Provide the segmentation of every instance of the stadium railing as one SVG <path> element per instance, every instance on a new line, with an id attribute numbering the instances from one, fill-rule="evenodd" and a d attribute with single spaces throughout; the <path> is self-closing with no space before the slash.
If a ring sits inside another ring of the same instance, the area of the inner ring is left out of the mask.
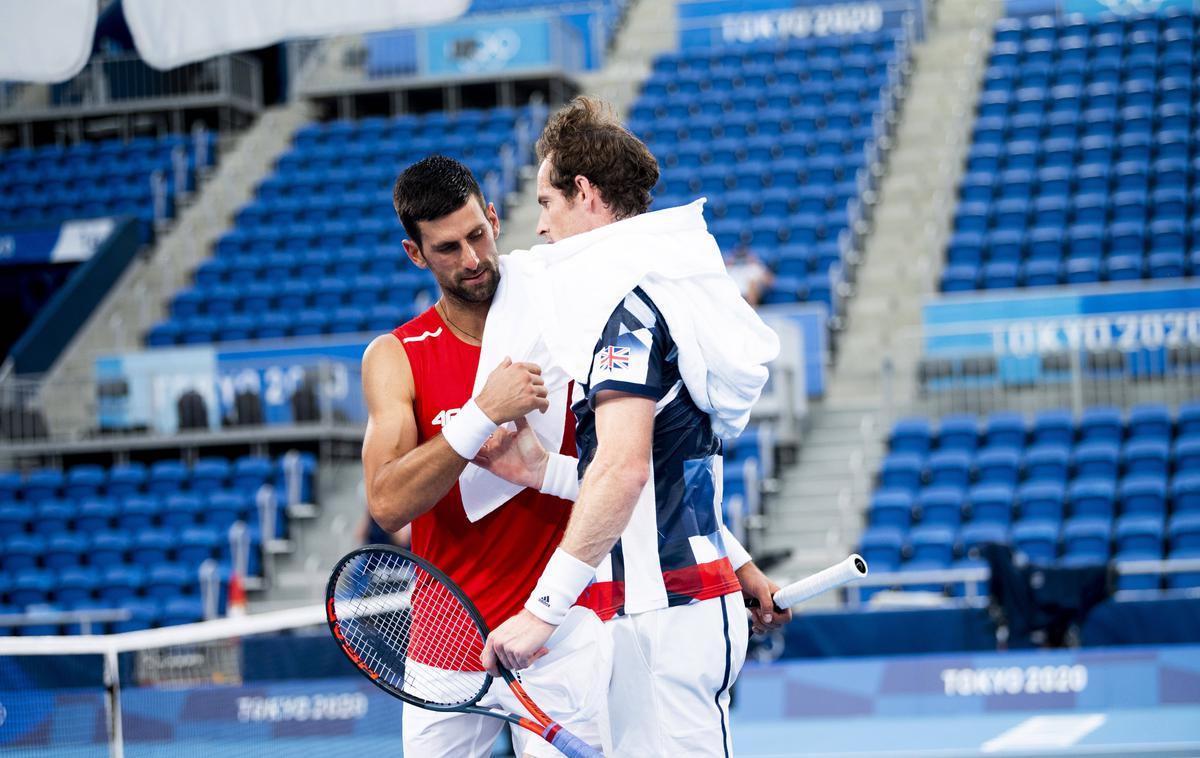
<path id="1" fill-rule="evenodd" d="M 240 55 L 223 56 L 161 72 L 151 68 L 136 55 L 99 55 L 93 57 L 79 74 L 68 81 L 52 85 L 25 84 L 0 88 L 0 122 L 13 122 L 46 118 L 61 118 L 70 115 L 98 115 L 108 112 L 124 112 L 155 107 L 227 106 L 254 113 L 262 109 L 262 72 L 259 63 L 252 58 Z"/>
<path id="2" fill-rule="evenodd" d="M 927 606 L 931 604 L 981 606 L 988 603 L 988 583 L 991 573 L 986 566 L 960 568 L 882 572 L 873 571 L 863 578 L 856 581 L 845 589 L 847 605 L 851 607 L 861 606 L 867 602 L 863 597 L 863 590 L 880 588 L 899 589 L 931 585 L 962 586 L 962 592 L 955 596 L 943 595 L 939 597 L 937 592 L 929 592 L 922 596 L 907 593 L 888 599 L 887 604 L 894 606 L 907 604 Z M 1111 566 L 1117 575 L 1171 575 L 1200 571 L 1200 558 L 1174 558 L 1176 559 L 1111 561 Z M 1114 591 L 1116 600 L 1153 597 L 1200 597 L 1200 588 L 1180 588 L 1171 590 L 1151 589 L 1128 589 Z"/>
<path id="3" fill-rule="evenodd" d="M 907 412 L 937 416 L 953 413 L 985 414 L 1001 410 L 1027 412 L 1055 408 L 1071 408 L 1077 415 L 1084 407 L 1101 405 L 1123 407 L 1154 402 L 1176 405 L 1200 396 L 1200 347 L 1188 343 L 1127 352 L 1120 349 L 1090 350 L 1083 347 L 1018 357 L 1025 368 L 1009 371 L 1004 364 L 1010 359 L 993 353 L 925 354 L 923 335 L 916 329 L 900 337 L 880 360 L 885 418 L 890 421 Z M 919 356 L 914 397 L 908 398 L 899 389 L 905 378 L 895 375 L 896 356 L 907 354 Z"/>

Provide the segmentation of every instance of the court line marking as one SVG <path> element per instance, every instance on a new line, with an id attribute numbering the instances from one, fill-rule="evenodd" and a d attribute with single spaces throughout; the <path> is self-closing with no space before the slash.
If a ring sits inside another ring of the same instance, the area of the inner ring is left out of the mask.
<path id="1" fill-rule="evenodd" d="M 1060 748 L 1075 745 L 1078 741 L 1104 724 L 1107 720 L 1106 714 L 1062 714 L 1060 715 L 1042 715 L 1031 717 L 984 743 L 981 747 L 983 752 L 988 753 L 1006 750 L 1036 748 Z"/>

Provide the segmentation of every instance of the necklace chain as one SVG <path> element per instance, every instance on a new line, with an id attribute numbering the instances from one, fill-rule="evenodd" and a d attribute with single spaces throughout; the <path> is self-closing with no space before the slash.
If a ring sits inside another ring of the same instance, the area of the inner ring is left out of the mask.
<path id="1" fill-rule="evenodd" d="M 468 332 L 457 325 L 449 317 L 446 308 L 440 302 L 436 304 L 444 320 L 453 328 L 470 338 L 477 341 L 481 341 L 480 338 Z"/>

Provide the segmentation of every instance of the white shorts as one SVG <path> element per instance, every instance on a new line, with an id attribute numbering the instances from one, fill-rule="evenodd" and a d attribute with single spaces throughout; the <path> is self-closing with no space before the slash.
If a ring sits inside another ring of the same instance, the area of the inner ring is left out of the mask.
<path id="1" fill-rule="evenodd" d="M 569 731 L 609 756 L 611 752 L 607 696 L 612 662 L 612 643 L 604 624 L 591 610 L 575 607 L 547 642 L 549 653 L 519 673 L 519 679 L 535 704 Z M 487 758 L 506 721 L 477 714 L 430 711 L 405 703 L 403 707 L 403 743 L 405 756 L 412 758 Z M 561 754 L 536 734 L 515 725 L 510 725 L 516 756 L 534 756 L 538 758 L 561 758 Z M 495 706 L 515 714 L 529 716 L 503 680 L 497 678 L 478 705 Z"/>
<path id="2" fill-rule="evenodd" d="M 609 694 L 614 757 L 631 758 L 674 756 L 728 758 L 733 754 L 728 716 L 729 691 L 745 660 L 749 634 L 746 612 L 739 592 L 724 597 L 614 619 L 607 623 L 613 639 L 614 665 Z"/>

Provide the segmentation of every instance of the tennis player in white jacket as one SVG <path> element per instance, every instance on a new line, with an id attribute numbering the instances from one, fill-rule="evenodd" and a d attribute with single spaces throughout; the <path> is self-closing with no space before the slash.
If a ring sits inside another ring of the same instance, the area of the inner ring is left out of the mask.
<path id="1" fill-rule="evenodd" d="M 759 572 L 734 572 L 749 558 L 725 537 L 721 524 L 721 438 L 740 434 L 767 379 L 766 364 L 778 354 L 778 339 L 741 297 L 704 222 L 701 203 L 647 214 L 659 168 L 649 150 L 594 101 L 579 97 L 552 117 L 538 142 L 539 231 L 551 244 L 512 254 L 504 267 L 504 281 L 525 294 L 512 308 L 525 314 L 519 319 L 494 318 L 507 308 L 499 292 L 482 342 L 530 345 L 529 330 L 537 330 L 536 349 L 574 381 L 573 409 L 577 417 L 578 460 L 543 453 L 535 438 L 522 449 L 527 467 L 505 468 L 504 446 L 519 447 L 520 433 L 498 436 L 476 462 L 525 485 L 578 497 L 566 534 L 521 613 L 492 631 L 482 658 L 485 665 L 521 669 L 545 652 L 545 642 L 577 598 L 607 620 L 615 645 L 609 704 L 616 756 L 730 756 L 732 748 L 728 724 L 728 692 L 744 661 L 748 633 L 742 592 L 760 599 L 755 626 L 776 627 L 790 616 L 772 613 L 771 593 L 778 587 Z"/>

